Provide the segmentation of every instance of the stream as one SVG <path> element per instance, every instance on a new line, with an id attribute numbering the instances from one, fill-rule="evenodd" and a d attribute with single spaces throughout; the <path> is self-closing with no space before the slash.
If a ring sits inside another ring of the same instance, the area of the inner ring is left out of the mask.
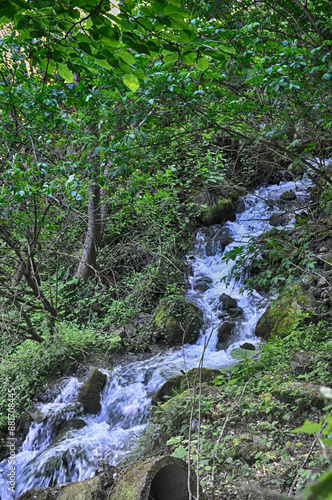
<path id="1" fill-rule="evenodd" d="M 196 304 L 203 312 L 204 326 L 195 345 L 186 345 L 182 348 L 173 348 L 148 358 L 145 354 L 126 361 L 125 355 L 120 364 L 108 370 L 102 370 L 107 376 L 107 383 L 102 393 L 101 412 L 97 415 L 83 415 L 75 403 L 79 389 L 83 382 L 74 377 L 64 379 L 61 384 L 61 392 L 52 403 L 39 404 L 39 409 L 47 417 L 40 423 L 33 423 L 23 444 L 16 456 L 16 493 L 8 489 L 9 466 L 8 459 L 0 463 L 0 500 L 12 500 L 31 488 L 52 486 L 63 483 L 84 480 L 94 475 L 98 461 L 103 460 L 114 466 L 128 455 L 149 424 L 149 410 L 153 394 L 170 378 L 179 374 L 181 370 L 197 367 L 204 350 L 203 367 L 220 369 L 235 363 L 230 354 L 233 349 L 248 341 L 257 348 L 260 341 L 254 334 L 256 324 L 268 305 L 268 299 L 257 292 L 240 294 L 241 283 L 232 281 L 228 286 L 220 279 L 227 276 L 234 262 L 222 260 L 223 253 L 235 247 L 246 245 L 250 238 L 258 236 L 272 227 L 269 223 L 271 215 L 290 207 L 289 202 L 283 206 L 279 196 L 286 191 L 294 190 L 297 200 L 290 205 L 293 212 L 307 202 L 311 185 L 307 180 L 262 187 L 245 197 L 241 213 L 237 214 L 235 221 L 198 230 L 187 259 L 192 269 L 187 296 L 188 300 Z M 219 299 L 223 293 L 237 300 L 234 314 L 231 320 Z M 218 329 L 225 321 L 232 322 L 231 338 L 222 343 L 218 339 Z M 82 419 L 86 425 L 76 430 L 69 430 L 62 435 L 58 432 L 70 419 Z M 290 215 L 287 225 L 294 224 L 295 217 Z"/>

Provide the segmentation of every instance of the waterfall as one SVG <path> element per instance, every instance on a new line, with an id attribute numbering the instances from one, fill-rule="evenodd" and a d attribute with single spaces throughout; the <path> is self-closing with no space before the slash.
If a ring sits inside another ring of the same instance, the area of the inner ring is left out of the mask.
<path id="1" fill-rule="evenodd" d="M 304 202 L 308 197 L 309 182 L 305 180 L 260 188 L 244 198 L 245 208 L 237 214 L 235 222 L 228 222 L 224 225 L 200 229 L 197 233 L 192 249 L 187 257 L 192 269 L 187 297 L 203 311 L 204 324 L 196 345 L 186 345 L 182 348 L 173 348 L 153 356 L 141 355 L 128 361 L 125 357 L 114 369 L 102 370 L 107 376 L 107 383 L 102 393 L 101 410 L 98 415 L 84 415 L 76 400 L 81 383 L 75 376 L 63 380 L 60 394 L 52 403 L 40 404 L 39 409 L 45 417 L 41 424 L 33 423 L 25 440 L 16 457 L 16 493 L 11 493 L 8 488 L 9 465 L 7 459 L 0 463 L 0 500 L 12 500 L 30 488 L 53 486 L 66 482 L 83 480 L 93 476 L 99 460 L 106 460 L 111 466 L 119 463 L 133 448 L 149 423 L 149 409 L 152 395 L 170 378 L 179 374 L 181 370 L 197 367 L 204 351 L 204 366 L 210 368 L 220 368 L 234 364 L 234 359 L 229 355 L 233 349 L 248 341 L 257 347 L 260 341 L 254 334 L 256 323 L 268 305 L 268 299 L 255 291 L 251 294 L 240 293 L 241 283 L 232 281 L 228 285 L 221 279 L 227 276 L 234 262 L 222 260 L 223 253 L 236 247 L 246 245 L 251 238 L 255 238 L 272 227 L 269 222 L 271 215 L 280 212 L 279 198 L 282 193 L 293 190 L 300 201 Z M 232 331 L 228 339 L 223 342 L 218 339 L 218 330 L 227 320 Z M 75 418 L 81 425 L 59 434 L 59 430 Z M 222 295 L 230 304 L 229 308 L 219 299 Z M 294 224 L 294 216 L 289 216 L 287 224 Z M 293 214 L 296 210 L 296 205 L 292 205 Z"/>

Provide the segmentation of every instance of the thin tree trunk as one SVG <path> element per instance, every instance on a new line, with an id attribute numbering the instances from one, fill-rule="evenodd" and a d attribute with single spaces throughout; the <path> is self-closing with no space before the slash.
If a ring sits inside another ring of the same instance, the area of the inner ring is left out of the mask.
<path id="1" fill-rule="evenodd" d="M 87 280 L 96 266 L 96 262 L 98 251 L 98 247 L 101 237 L 101 221 L 100 198 L 100 187 L 97 182 L 96 175 L 95 173 L 89 183 L 88 190 L 88 226 L 83 247 L 81 259 L 76 274 L 79 279 Z"/>

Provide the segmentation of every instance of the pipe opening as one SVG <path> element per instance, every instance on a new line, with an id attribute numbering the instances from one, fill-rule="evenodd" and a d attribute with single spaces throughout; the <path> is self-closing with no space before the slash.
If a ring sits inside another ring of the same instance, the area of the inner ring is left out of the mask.
<path id="1" fill-rule="evenodd" d="M 187 477 L 187 471 L 184 469 L 175 465 L 168 465 L 159 470 L 152 481 L 149 496 L 149 500 L 188 500 L 189 496 L 188 492 Z"/>

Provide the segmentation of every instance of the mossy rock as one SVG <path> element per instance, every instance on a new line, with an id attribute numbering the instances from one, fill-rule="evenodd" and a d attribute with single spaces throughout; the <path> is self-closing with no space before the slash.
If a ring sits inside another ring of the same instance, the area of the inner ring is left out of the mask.
<path id="1" fill-rule="evenodd" d="M 320 387 L 313 384 L 297 382 L 285 382 L 273 391 L 273 396 L 280 401 L 296 406 L 300 415 L 303 411 L 309 411 L 315 408 L 322 410 L 326 404 L 323 394 L 320 391 Z"/>
<path id="2" fill-rule="evenodd" d="M 231 447 L 230 453 L 231 457 L 235 459 L 242 459 L 250 465 L 253 465 L 258 458 L 256 458 L 257 452 L 263 451 L 264 447 L 259 444 L 253 442 L 253 436 L 249 435 L 242 435 L 234 439 L 232 449 Z"/>
<path id="3" fill-rule="evenodd" d="M 223 199 L 218 201 L 215 205 L 211 205 L 204 207 L 198 217 L 199 221 L 205 226 L 210 226 L 214 224 L 221 224 L 227 221 L 235 222 L 236 215 L 235 210 L 236 208 L 233 202 L 229 199 Z"/>
<path id="4" fill-rule="evenodd" d="M 197 368 L 193 368 L 187 372 L 187 375 L 180 375 L 173 377 L 166 382 L 155 394 L 152 398 L 152 404 L 155 405 L 159 402 L 163 403 L 167 398 L 167 396 L 172 397 L 183 392 L 188 389 L 188 383 L 190 388 L 195 385 L 193 384 L 198 385 L 200 378 L 202 383 L 206 383 L 211 382 L 222 373 L 220 370 L 204 368 L 201 369 L 201 377 L 197 372 Z"/>
<path id="5" fill-rule="evenodd" d="M 193 368 L 187 372 L 187 375 L 183 375 L 180 385 L 180 393 L 188 389 L 188 383 L 191 389 L 194 385 L 198 386 L 200 379 L 202 383 L 212 383 L 213 380 L 220 375 L 221 375 L 221 371 L 216 369 L 202 368 L 200 375 L 197 368 Z"/>
<path id="6" fill-rule="evenodd" d="M 235 222 L 236 214 L 236 209 L 238 197 L 239 197 L 237 191 L 225 190 L 220 190 L 216 189 L 203 189 L 194 195 L 194 204 L 197 214 L 198 220 L 205 226 L 210 226 L 214 224 L 221 224 L 227 221 Z"/>
<path id="7" fill-rule="evenodd" d="M 161 303 L 155 315 L 153 326 L 161 334 L 164 341 L 171 345 L 174 344 L 188 343 L 193 344 L 197 341 L 201 329 L 203 325 L 202 314 L 198 307 L 193 304 L 186 301 L 181 297 L 176 296 L 167 299 L 162 303 Z"/>
<path id="8" fill-rule="evenodd" d="M 159 402 L 164 402 L 167 398 L 167 396 L 174 396 L 175 391 L 179 390 L 183 375 L 180 375 L 173 377 L 164 383 L 157 392 L 153 395 L 152 400 L 152 404 L 155 405 Z"/>
<path id="9" fill-rule="evenodd" d="M 18 500 L 55 500 L 58 496 L 53 492 L 51 488 L 35 488 L 37 489 L 32 489 L 27 491 L 18 497 Z"/>
<path id="10" fill-rule="evenodd" d="M 273 303 L 268 307 L 260 319 L 258 320 L 255 331 L 256 336 L 266 339 L 271 335 L 279 336 L 283 338 L 291 334 L 298 323 L 300 316 L 307 310 L 310 303 L 309 295 L 304 290 L 297 286 L 281 296 Z"/>
<path id="11" fill-rule="evenodd" d="M 101 487 L 101 483 L 100 478 L 97 476 L 90 479 L 84 481 L 73 483 L 67 486 L 64 490 L 60 495 L 57 500 L 90 500 L 95 497 L 96 493 Z"/>

